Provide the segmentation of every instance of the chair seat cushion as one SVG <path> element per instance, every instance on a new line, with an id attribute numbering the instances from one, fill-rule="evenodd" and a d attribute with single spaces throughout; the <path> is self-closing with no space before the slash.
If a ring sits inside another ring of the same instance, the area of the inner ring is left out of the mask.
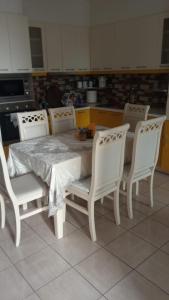
<path id="1" fill-rule="evenodd" d="M 24 175 L 13 178 L 11 180 L 12 187 L 15 195 L 17 199 L 19 204 L 23 204 L 43 197 L 47 195 L 47 187 L 45 183 L 43 183 L 41 179 L 34 174 L 33 173 L 29 173 Z"/>
<path id="2" fill-rule="evenodd" d="M 74 194 L 78 196 L 79 195 L 84 194 L 88 195 L 90 190 L 91 182 L 91 177 L 89 177 L 78 181 L 74 181 L 71 185 L 68 186 L 67 191 Z"/>

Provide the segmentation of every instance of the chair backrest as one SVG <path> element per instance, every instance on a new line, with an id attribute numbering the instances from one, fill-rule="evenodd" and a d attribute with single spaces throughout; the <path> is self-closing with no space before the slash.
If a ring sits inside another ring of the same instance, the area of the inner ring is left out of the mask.
<path id="1" fill-rule="evenodd" d="M 13 191 L 9 175 L 8 170 L 8 169 L 4 152 L 3 147 L 1 141 L 0 144 L 0 191 L 9 197 L 15 206 L 15 204 L 16 198 Z"/>
<path id="2" fill-rule="evenodd" d="M 44 136 L 49 135 L 49 128 L 48 119 L 47 115 L 46 110 L 40 110 L 38 111 L 34 111 L 17 113 L 17 119 L 19 128 L 20 138 L 21 141 L 27 140 L 35 138 Z"/>
<path id="3" fill-rule="evenodd" d="M 133 132 L 135 131 L 136 126 L 139 121 L 142 121 L 147 120 L 148 113 L 150 106 L 148 105 L 138 105 L 134 104 L 126 103 L 124 109 L 123 120 L 123 124 L 129 123 L 130 125 L 130 131 Z"/>
<path id="4" fill-rule="evenodd" d="M 74 107 L 72 106 L 68 107 L 53 108 L 49 109 L 49 112 L 51 124 L 52 134 L 54 134 L 62 132 L 69 130 L 74 129 L 76 125 L 75 124 L 75 114 Z"/>
<path id="5" fill-rule="evenodd" d="M 121 179 L 123 170 L 124 160 L 124 155 L 126 136 L 127 132 L 129 128 L 129 123 L 112 129 L 110 129 L 96 132 L 93 143 L 92 160 L 92 178 L 90 192 L 91 196 L 98 197 L 102 197 L 106 193 L 110 193 L 113 189 L 114 185 L 120 184 Z"/>
<path id="6" fill-rule="evenodd" d="M 160 117 L 145 121 L 142 121 L 138 122 L 135 133 L 133 148 L 131 167 L 129 177 L 141 176 L 154 170 L 157 163 L 159 153 L 160 141 L 162 129 L 163 124 L 166 118 L 165 116 L 161 117 Z"/>

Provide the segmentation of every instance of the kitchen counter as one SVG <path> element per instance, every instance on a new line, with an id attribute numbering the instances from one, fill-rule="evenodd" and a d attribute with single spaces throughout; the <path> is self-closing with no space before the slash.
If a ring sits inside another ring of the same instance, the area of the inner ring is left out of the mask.
<path id="1" fill-rule="evenodd" d="M 75 108 L 76 111 L 79 111 L 89 109 L 93 109 L 109 111 L 118 112 L 122 112 L 125 110 L 118 108 L 120 109 L 116 108 L 113 108 L 112 106 L 104 104 L 105 105 L 99 104 L 90 104 L 92 105 L 87 104 L 86 106 L 76 107 Z M 157 116 L 161 115 L 165 115 L 165 112 L 161 110 L 161 111 L 157 108 L 150 108 L 150 111 L 149 116 L 159 117 Z"/>

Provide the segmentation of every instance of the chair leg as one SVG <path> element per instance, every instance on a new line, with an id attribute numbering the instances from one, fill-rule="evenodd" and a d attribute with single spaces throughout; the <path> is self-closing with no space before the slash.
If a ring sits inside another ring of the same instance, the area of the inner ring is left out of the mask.
<path id="1" fill-rule="evenodd" d="M 132 182 L 128 182 L 130 183 L 127 183 L 127 202 L 128 216 L 130 219 L 133 219 L 133 215 L 132 202 Z"/>
<path id="2" fill-rule="evenodd" d="M 16 247 L 18 247 L 20 243 L 21 233 L 21 222 L 20 218 L 19 207 L 14 207 L 15 218 L 16 226 Z"/>
<path id="3" fill-rule="evenodd" d="M 124 192 L 126 188 L 126 182 L 124 180 L 122 183 L 122 188 Z"/>
<path id="4" fill-rule="evenodd" d="M 41 208 L 42 206 L 42 200 L 41 199 L 37 199 L 36 202 L 37 208 Z"/>
<path id="5" fill-rule="evenodd" d="M 5 226 L 5 205 L 3 196 L 0 194 L 0 201 L 1 215 L 1 228 L 4 228 Z"/>
<path id="6" fill-rule="evenodd" d="M 100 203 L 101 201 L 101 203 L 103 206 L 104 198 L 105 197 L 101 198 Z"/>
<path id="7" fill-rule="evenodd" d="M 63 210 L 63 222 L 65 222 L 66 218 L 66 203 L 64 203 Z"/>
<path id="8" fill-rule="evenodd" d="M 114 193 L 114 212 L 116 225 L 120 225 L 120 219 L 119 204 L 119 187 Z"/>
<path id="9" fill-rule="evenodd" d="M 96 240 L 96 234 L 95 225 L 94 210 L 94 203 L 95 205 L 94 201 L 90 200 L 88 203 L 88 210 L 89 216 L 88 214 L 89 220 L 89 228 L 92 241 L 95 242 Z"/>
<path id="10" fill-rule="evenodd" d="M 150 206 L 152 209 L 154 205 L 153 196 L 153 185 L 154 173 L 153 173 L 150 178 Z"/>
<path id="11" fill-rule="evenodd" d="M 23 204 L 22 208 L 23 206 L 23 210 L 27 210 L 28 208 L 28 206 L 26 202 L 25 204 Z"/>
<path id="12" fill-rule="evenodd" d="M 136 184 L 136 196 L 140 195 L 139 194 L 139 181 L 138 181 L 134 184 Z"/>

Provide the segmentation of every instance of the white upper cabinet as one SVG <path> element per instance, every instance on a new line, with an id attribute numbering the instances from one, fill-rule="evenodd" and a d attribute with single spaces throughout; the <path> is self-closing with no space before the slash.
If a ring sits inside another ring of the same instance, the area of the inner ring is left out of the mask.
<path id="1" fill-rule="evenodd" d="M 46 39 L 46 43 L 47 61 L 47 70 L 50 72 L 58 72 L 62 71 L 62 56 L 61 37 L 61 30 L 60 26 L 53 23 L 49 24 L 46 24 L 45 29 Z"/>
<path id="2" fill-rule="evenodd" d="M 7 23 L 7 19 L 5 14 L 0 14 L 0 73 L 10 73 L 11 71 L 11 63 L 10 56 L 9 39 Z"/>
<path id="3" fill-rule="evenodd" d="M 30 47 L 28 28 L 28 22 L 27 17 L 20 15 L 10 14 L 12 15 L 7 15 L 8 25 L 9 36 L 10 46 L 10 52 L 11 58 L 12 72 L 19 72 L 24 73 L 31 72 L 32 70 L 31 62 Z"/>
<path id="4" fill-rule="evenodd" d="M 162 42 L 163 28 L 163 22 L 165 17 L 167 17 L 166 14 L 161 14 L 157 15 L 147 16 L 117 22 L 112 24 L 97 25 L 91 28 L 91 65 L 93 70 L 105 70 L 112 69 L 116 70 L 141 69 L 147 68 L 151 69 L 160 67 L 161 57 Z"/>
<path id="5" fill-rule="evenodd" d="M 117 48 L 115 25 L 113 24 L 108 24 L 104 25 L 98 25 L 91 28 L 91 69 L 93 70 L 97 70 L 101 69 L 106 70 L 110 70 L 114 68 L 116 64 Z"/>
<path id="6" fill-rule="evenodd" d="M 89 31 L 88 27 L 78 26 L 72 26 L 64 25 L 66 26 L 62 26 L 62 55 L 63 71 L 71 72 L 74 71 L 86 71 L 90 69 L 90 57 L 89 36 Z"/>
<path id="7" fill-rule="evenodd" d="M 162 22 L 163 18 L 162 19 L 159 15 L 155 16 L 149 16 L 117 23 L 116 26 L 117 44 L 118 50 L 118 56 L 117 60 L 119 64 L 119 68 L 130 68 L 134 69 L 155 68 L 160 67 L 161 50 L 162 40 Z"/>

